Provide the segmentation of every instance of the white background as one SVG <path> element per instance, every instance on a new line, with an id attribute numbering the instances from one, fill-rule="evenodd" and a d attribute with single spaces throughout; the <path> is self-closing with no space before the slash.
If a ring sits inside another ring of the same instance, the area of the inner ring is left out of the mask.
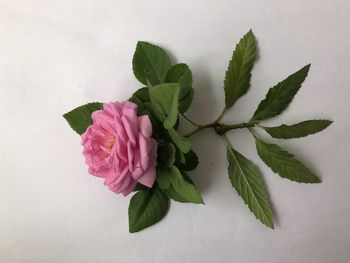
<path id="1" fill-rule="evenodd" d="M 239 263 L 262 262 L 305 262 L 309 263 L 350 262 L 349 204 L 350 192 L 349 158 L 350 152 L 349 128 L 350 62 L 350 2 L 346 0 L 232 1 L 185 1 L 118 1 L 114 0 L 86 1 L 38 1 L 0 0 L 0 9 L 0 262 L 168 262 L 232 262 Z M 336 122 L 322 133 L 298 140 L 281 141 L 277 142 L 294 153 L 321 177 L 323 182 L 317 185 L 303 185 L 282 179 L 267 168 L 257 156 L 251 136 L 245 131 L 237 131 L 229 135 L 235 148 L 255 162 L 264 175 L 275 210 L 275 230 L 270 230 L 257 221 L 232 188 L 228 179 L 225 148 L 221 140 L 212 131 L 205 131 L 194 138 L 194 148 L 198 153 L 201 163 L 191 175 L 203 194 L 206 206 L 173 203 L 166 218 L 154 226 L 137 234 L 128 234 L 127 210 L 129 197 L 124 198 L 109 191 L 98 178 L 88 175 L 81 153 L 80 139 L 69 127 L 61 115 L 82 103 L 94 101 L 104 102 L 127 99 L 141 84 L 136 81 L 131 70 L 131 61 L 137 40 L 150 41 L 160 45 L 170 52 L 173 61 L 188 63 L 193 72 L 196 91 L 194 103 L 188 115 L 200 123 L 212 121 L 221 110 L 223 103 L 223 78 L 234 45 L 251 27 L 259 41 L 260 57 L 253 71 L 252 86 L 248 94 L 241 99 L 225 117 L 225 121 L 238 122 L 247 120 L 270 87 L 307 63 L 312 62 L 310 74 L 289 108 L 280 117 L 270 120 L 266 124 L 292 123 L 311 118 L 329 118 Z"/>

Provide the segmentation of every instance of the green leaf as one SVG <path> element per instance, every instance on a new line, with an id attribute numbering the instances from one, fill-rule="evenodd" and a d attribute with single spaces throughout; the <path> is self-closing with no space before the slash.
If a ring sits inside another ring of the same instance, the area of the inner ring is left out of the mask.
<path id="1" fill-rule="evenodd" d="M 169 188 L 171 184 L 171 168 L 167 167 L 164 167 L 160 165 L 158 165 L 157 168 L 157 181 L 160 189 L 165 190 Z"/>
<path id="2" fill-rule="evenodd" d="M 247 92 L 250 86 L 251 73 L 257 54 L 257 45 L 255 37 L 251 29 L 249 32 L 245 34 L 238 44 L 237 44 L 225 75 L 224 85 L 225 95 L 225 100 L 226 108 L 230 107 L 242 96 Z"/>
<path id="3" fill-rule="evenodd" d="M 272 214 L 272 210 L 266 186 L 261 175 L 256 167 L 252 162 L 236 151 L 232 148 L 228 146 L 227 149 L 227 156 L 229 164 L 228 169 L 229 177 L 233 186 L 244 201 L 248 206 L 250 210 L 262 223 L 271 228 L 274 228 L 273 223 Z"/>
<path id="4" fill-rule="evenodd" d="M 128 100 L 138 105 L 138 115 L 144 115 L 146 110 L 145 103 L 150 102 L 149 93 L 148 87 L 144 87 L 139 89 L 135 92 L 133 94 Z"/>
<path id="5" fill-rule="evenodd" d="M 173 186 L 170 186 L 168 189 L 164 190 L 163 190 L 168 196 L 170 198 L 177 202 L 186 203 L 190 203 L 187 200 L 177 193 Z M 194 186 L 194 184 L 190 177 L 186 174 L 187 173 L 182 172 L 183 177 L 186 181 Z"/>
<path id="6" fill-rule="evenodd" d="M 164 128 L 169 129 L 175 125 L 178 117 L 178 104 L 179 88 L 179 84 L 171 83 L 161 84 L 149 88 L 149 93 L 151 102 L 154 109 L 157 113 L 158 118 L 164 122 Z"/>
<path id="7" fill-rule="evenodd" d="M 179 64 L 177 64 L 171 67 L 167 73 L 166 76 L 165 81 L 168 83 L 178 83 L 180 86 L 180 90 L 179 99 L 183 99 L 190 91 L 192 86 L 192 75 L 191 71 L 187 65 L 183 63 Z"/>
<path id="8" fill-rule="evenodd" d="M 158 162 L 162 163 L 165 166 L 170 166 L 174 164 L 175 160 L 176 150 L 173 144 L 169 143 L 165 143 L 167 144 L 159 145 L 158 150 Z"/>
<path id="9" fill-rule="evenodd" d="M 134 189 L 133 188 L 133 192 L 139 191 L 143 190 L 141 191 L 146 191 L 150 188 L 143 185 L 144 184 L 137 183 Z"/>
<path id="10" fill-rule="evenodd" d="M 261 101 L 253 116 L 252 120 L 255 121 L 266 119 L 273 117 L 279 114 L 286 109 L 300 88 L 306 77 L 310 67 L 310 63 L 298 71 L 288 77 L 273 87 L 269 89 L 265 99 Z"/>
<path id="11" fill-rule="evenodd" d="M 184 158 L 185 158 L 184 162 L 179 162 L 177 165 L 178 168 L 185 171 L 191 171 L 195 169 L 198 166 L 199 162 L 198 158 L 196 154 L 193 150 L 188 151 L 190 152 L 184 154 Z"/>
<path id="12" fill-rule="evenodd" d="M 176 132 L 173 128 L 172 128 L 168 130 L 169 135 L 176 146 L 184 153 L 186 153 L 190 151 L 192 146 L 191 143 L 190 139 L 182 136 Z"/>
<path id="13" fill-rule="evenodd" d="M 188 201 L 177 193 L 173 186 L 171 186 L 167 189 L 162 191 L 164 191 L 166 193 L 168 197 L 177 202 L 185 203 L 189 203 L 189 201 Z"/>
<path id="14" fill-rule="evenodd" d="M 157 188 L 153 189 L 149 189 L 146 191 L 140 191 L 135 194 L 130 200 L 128 212 L 129 216 L 129 232 L 132 233 L 137 232 L 156 223 L 162 219 L 165 215 L 168 209 L 169 205 L 169 200 L 168 196 L 163 193 Z"/>
<path id="15" fill-rule="evenodd" d="M 257 138 L 255 140 L 256 144 L 256 148 L 259 156 L 265 163 L 268 166 L 276 173 L 278 173 L 281 177 L 289 179 L 296 182 L 305 183 L 321 183 L 320 179 L 291 154 L 284 150 L 276 144 L 268 144 Z"/>
<path id="16" fill-rule="evenodd" d="M 86 130 L 93 122 L 91 115 L 94 111 L 103 109 L 103 103 L 93 102 L 93 103 L 89 103 L 84 105 L 82 105 L 63 115 L 63 116 L 66 120 L 72 129 L 78 133 L 79 135 L 83 134 Z"/>
<path id="17" fill-rule="evenodd" d="M 135 92 L 134 92 L 131 98 L 135 98 L 135 97 L 139 99 L 140 101 L 145 102 L 149 102 L 150 100 L 148 87 L 144 87 L 139 89 Z"/>
<path id="18" fill-rule="evenodd" d="M 132 63 L 133 65 L 133 71 L 136 78 L 142 83 L 148 86 L 150 85 L 156 85 L 164 82 L 166 74 L 171 66 L 170 60 L 168 56 L 164 50 L 158 46 L 145 42 L 137 42 L 136 50 L 134 54 Z"/>
<path id="19" fill-rule="evenodd" d="M 187 95 L 183 98 L 184 99 L 179 100 L 179 111 L 180 113 L 184 113 L 188 110 L 192 103 L 194 95 L 194 90 L 195 89 L 191 88 Z"/>
<path id="20" fill-rule="evenodd" d="M 177 167 L 173 166 L 169 168 L 171 172 L 171 183 L 174 189 L 177 193 L 179 195 L 183 198 L 189 202 L 200 204 L 198 203 L 204 204 L 200 193 L 196 187 L 192 184 L 186 181 L 183 176 L 180 172 Z"/>
<path id="21" fill-rule="evenodd" d="M 185 154 L 179 149 L 180 148 L 176 146 L 176 150 L 175 161 L 176 159 L 175 163 L 177 164 L 176 166 L 178 166 L 179 163 L 180 164 L 185 164 L 186 162 Z"/>
<path id="22" fill-rule="evenodd" d="M 157 115 L 150 102 L 144 102 L 143 105 L 143 110 L 138 113 L 140 115 L 148 115 L 151 121 L 152 125 L 152 137 L 153 137 L 158 141 L 163 141 L 164 135 L 167 136 L 168 136 L 167 130 L 164 127 L 162 122 L 156 117 Z"/>
<path id="23" fill-rule="evenodd" d="M 292 125 L 287 125 L 283 124 L 283 125 L 276 127 L 263 127 L 264 130 L 274 138 L 283 139 L 297 138 L 304 137 L 311 134 L 314 134 L 323 130 L 327 128 L 332 122 L 333 121 L 327 120 L 308 120 Z"/>

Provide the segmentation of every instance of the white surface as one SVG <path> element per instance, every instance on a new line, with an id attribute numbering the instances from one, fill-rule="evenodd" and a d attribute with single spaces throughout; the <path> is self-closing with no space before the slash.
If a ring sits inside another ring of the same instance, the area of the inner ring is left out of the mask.
<path id="1" fill-rule="evenodd" d="M 179 1 L 70 1 L 0 0 L 0 176 L 0 262 L 131 262 L 233 262 L 237 263 L 266 262 L 344 263 L 350 260 L 349 202 L 350 192 L 349 158 L 350 154 L 349 121 L 350 2 L 346 0 L 330 1 L 321 0 L 275 1 Z M 114 194 L 104 187 L 101 180 L 88 175 L 81 153 L 80 139 L 67 125 L 60 115 L 85 102 L 124 100 L 140 85 L 132 75 L 131 60 L 137 40 L 144 40 L 159 44 L 169 50 L 175 60 L 188 63 L 193 71 L 196 91 L 194 104 L 188 115 L 200 122 L 210 122 L 219 112 L 223 103 L 222 80 L 235 42 L 252 27 L 259 41 L 260 58 L 254 69 L 251 90 L 226 116 L 224 120 L 243 121 L 249 117 L 270 86 L 307 63 L 312 62 L 311 73 L 286 113 L 266 123 L 271 124 L 288 123 L 316 117 L 333 119 L 335 123 L 323 133 L 298 140 L 283 141 L 279 143 L 296 154 L 320 175 L 324 183 L 317 185 L 303 185 L 287 181 L 272 173 L 257 157 L 251 136 L 244 130 L 230 134 L 233 143 L 241 152 L 256 163 L 263 173 L 277 214 L 275 230 L 270 230 L 257 221 L 231 187 L 226 172 L 225 148 L 219 138 L 212 132 L 204 132 L 194 138 L 194 148 L 198 152 L 201 162 L 197 170 L 191 174 L 204 195 L 206 206 L 186 205 L 172 203 L 169 213 L 162 222 L 138 234 L 128 234 L 127 209 L 129 199 Z"/>

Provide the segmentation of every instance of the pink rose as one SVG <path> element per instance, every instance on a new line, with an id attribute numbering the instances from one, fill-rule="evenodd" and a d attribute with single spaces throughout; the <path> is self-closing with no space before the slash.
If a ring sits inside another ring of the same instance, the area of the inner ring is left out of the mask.
<path id="1" fill-rule="evenodd" d="M 124 196 L 129 194 L 134 188 L 138 182 L 148 187 L 152 187 L 154 183 L 156 176 L 157 142 L 151 137 L 152 133 L 152 126 L 148 115 L 137 116 L 137 105 L 128 101 L 126 102 L 105 103 L 102 110 L 95 111 L 92 115 L 93 122 L 81 137 L 84 148 L 83 153 L 86 163 L 89 167 L 89 173 L 95 176 L 106 178 L 104 184 L 108 186 L 110 190 L 116 193 L 122 193 Z"/>

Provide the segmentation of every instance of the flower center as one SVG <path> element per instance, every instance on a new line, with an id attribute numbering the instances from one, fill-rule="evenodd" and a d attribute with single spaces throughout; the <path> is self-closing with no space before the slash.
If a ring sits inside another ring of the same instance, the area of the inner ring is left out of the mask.
<path id="1" fill-rule="evenodd" d="M 107 141 L 106 140 L 106 144 L 105 147 L 109 149 L 110 150 L 111 150 L 116 142 L 116 137 L 112 135 L 111 135 Z"/>

